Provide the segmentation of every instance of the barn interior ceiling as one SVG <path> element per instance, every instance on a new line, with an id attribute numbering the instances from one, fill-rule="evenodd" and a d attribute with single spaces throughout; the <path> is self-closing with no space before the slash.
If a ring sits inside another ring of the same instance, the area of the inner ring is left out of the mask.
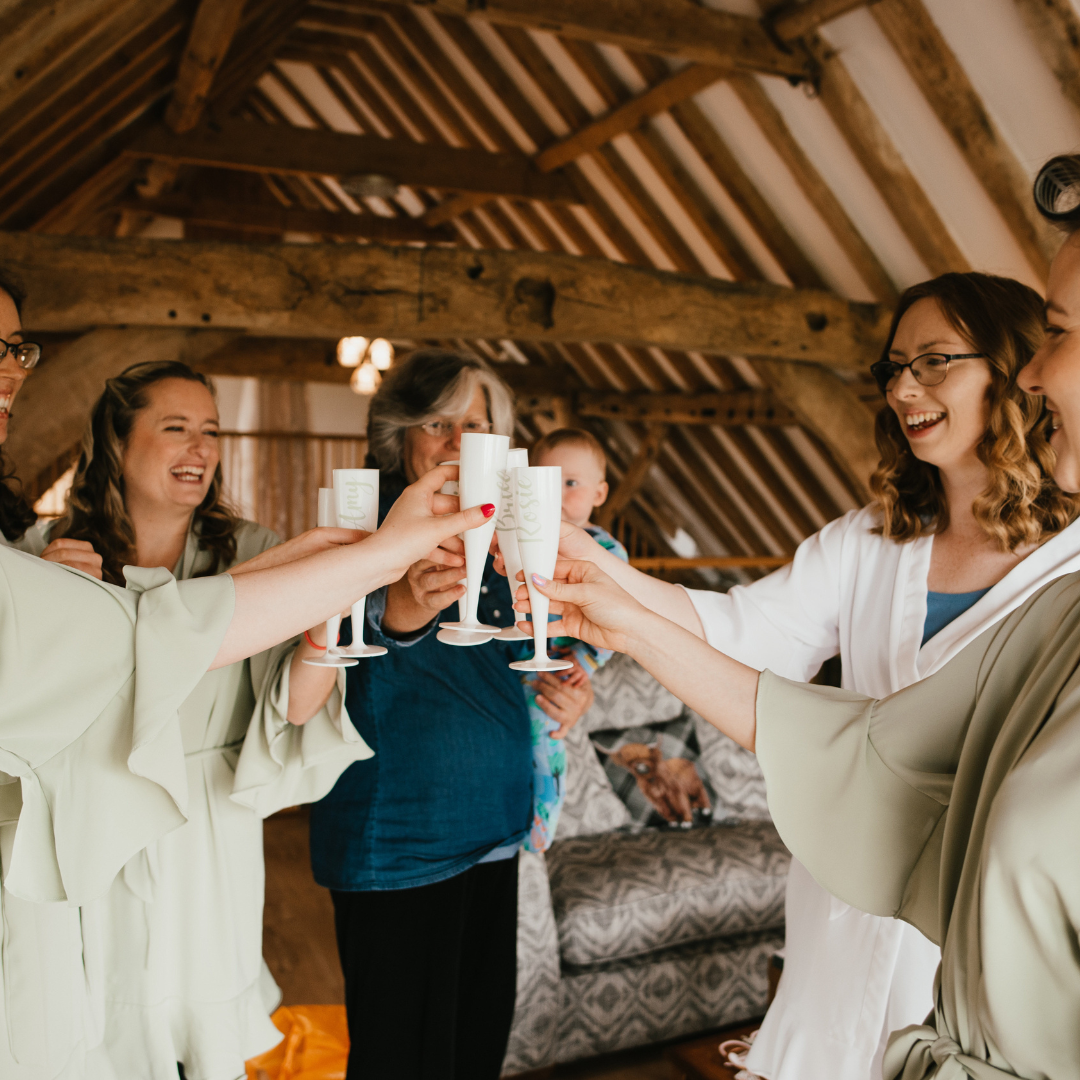
<path id="1" fill-rule="evenodd" d="M 1057 240 L 1037 219 L 1028 190 L 1044 158 L 1080 146 L 1080 0 L 813 0 L 779 5 L 740 0 L 62 0 L 0 0 L 0 260 L 17 268 L 32 291 L 24 322 L 49 348 L 23 395 L 8 450 L 32 495 L 45 489 L 69 460 L 99 382 L 135 360 L 179 356 L 210 373 L 346 383 L 351 373 L 334 362 L 335 339 L 352 334 L 467 346 L 494 364 L 518 393 L 521 441 L 565 422 L 589 425 L 607 446 L 615 487 L 608 511 L 655 557 L 748 558 L 750 575 L 791 553 L 802 538 L 866 498 L 878 395 L 868 376 L 897 294 L 913 282 L 949 270 L 986 269 L 1041 287 Z"/>

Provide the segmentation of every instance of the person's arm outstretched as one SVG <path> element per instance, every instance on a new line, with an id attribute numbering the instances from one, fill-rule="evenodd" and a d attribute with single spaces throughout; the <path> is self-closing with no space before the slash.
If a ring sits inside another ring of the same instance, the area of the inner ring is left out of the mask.
<path id="1" fill-rule="evenodd" d="M 484 524 L 494 511 L 494 506 L 474 507 L 455 513 L 457 498 L 437 494 L 441 485 L 456 478 L 457 466 L 439 466 L 407 488 L 375 534 L 358 543 L 334 548 L 283 565 L 234 574 L 235 604 L 233 619 L 211 668 L 222 667 L 260 652 L 342 611 L 367 594 L 400 578 L 413 563 L 431 552 L 447 537 Z"/>
<path id="2" fill-rule="evenodd" d="M 746 749 L 754 751 L 756 732 L 755 707 L 759 672 L 720 653 L 687 628 L 651 610 L 613 580 L 592 561 L 560 562 L 554 572 L 559 580 L 547 582 L 533 578 L 537 588 L 552 601 L 551 612 L 562 615 L 561 622 L 552 624 L 549 633 L 577 637 L 601 648 L 627 653 L 685 704 Z M 530 610 L 524 587 L 520 588 L 515 608 L 520 611 Z M 625 569 L 625 565 L 613 557 L 613 561 Z"/>
<path id="3" fill-rule="evenodd" d="M 681 587 L 641 572 L 601 545 L 582 528 L 564 521 L 561 525 L 559 552 L 560 559 L 591 562 L 642 605 L 704 640 L 705 634 L 700 617 L 685 590 Z M 500 554 L 496 559 L 496 567 L 500 572 L 505 573 Z"/>

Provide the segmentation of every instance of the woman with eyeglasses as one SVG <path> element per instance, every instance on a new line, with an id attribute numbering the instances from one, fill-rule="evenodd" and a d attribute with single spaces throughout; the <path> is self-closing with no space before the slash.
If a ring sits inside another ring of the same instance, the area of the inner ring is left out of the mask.
<path id="1" fill-rule="evenodd" d="M 533 766 L 530 724 L 521 677 L 507 666 L 521 655 L 516 644 L 480 637 L 475 647 L 453 647 L 436 639 L 438 614 L 461 597 L 463 571 L 424 561 L 413 564 L 405 578 L 369 599 L 366 636 L 389 650 L 388 655 L 347 670 L 345 703 L 350 717 L 375 756 L 352 765 L 311 812 L 311 851 L 315 880 L 331 890 L 350 1032 L 349 1080 L 498 1080 L 506 1049 L 515 1003 L 518 853 L 531 824 Z M 472 354 L 424 348 L 394 366 L 371 401 L 368 420 L 369 465 L 380 468 L 381 513 L 389 512 L 407 483 L 442 461 L 458 458 L 462 432 L 512 434 L 512 396 L 504 383 Z M 548 715 L 568 729 L 593 701 L 590 686 L 572 687 L 545 672 L 537 701 Z M 484 623 L 508 627 L 513 621 L 511 591 L 487 560 L 478 613 Z"/>
<path id="2" fill-rule="evenodd" d="M 1041 297 L 1014 280 L 971 273 L 946 275 L 909 288 L 899 302 L 882 356 L 871 368 L 884 397 L 875 426 L 881 461 L 872 479 L 872 503 L 833 522 L 800 545 L 791 565 L 759 581 L 723 594 L 683 590 L 624 567 L 565 525 L 561 554 L 590 560 L 645 604 L 741 662 L 801 681 L 809 680 L 825 660 L 840 653 L 843 688 L 880 698 L 926 678 L 1049 581 L 1080 568 L 1080 529 L 1075 498 L 1060 491 L 1050 478 L 1054 457 L 1049 445 L 1050 422 L 1041 400 L 1023 393 L 1015 380 L 1043 339 Z M 795 858 L 788 881 L 784 972 L 774 1001 L 746 1059 L 746 1069 L 769 1080 L 862 1080 L 879 1075 L 888 1032 L 922 1021 L 933 1005 L 933 977 L 940 958 L 938 946 L 909 924 L 855 910 L 820 886 Z"/>
<path id="3" fill-rule="evenodd" d="M 768 786 L 771 811 L 782 838 L 824 886 L 864 911 L 901 918 L 941 944 L 942 958 L 927 1019 L 892 1033 L 884 1058 L 885 1080 L 1044 1079 L 1080 1076 L 1080 955 L 1080 868 L 1080 573 L 1050 583 L 927 678 L 880 700 L 869 694 L 799 684 L 739 663 L 644 609 L 591 563 L 575 561 L 556 570 L 570 583 L 539 586 L 560 605 L 566 630 L 601 647 L 626 651 L 713 724 L 759 756 Z M 1016 379 L 1020 387 L 1043 400 L 1052 424 L 1053 475 L 1063 491 L 1080 492 L 1080 154 L 1048 162 L 1034 187 L 1041 212 L 1070 231 L 1049 273 L 1044 342 Z"/>

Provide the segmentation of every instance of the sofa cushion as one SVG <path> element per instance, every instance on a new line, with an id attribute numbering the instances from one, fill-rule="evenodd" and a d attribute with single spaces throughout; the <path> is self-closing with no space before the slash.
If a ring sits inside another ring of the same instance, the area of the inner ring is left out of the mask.
<path id="1" fill-rule="evenodd" d="M 591 732 L 590 736 L 613 792 L 625 804 L 633 824 L 660 828 L 711 825 L 717 799 L 700 766 L 700 750 L 694 714 L 685 711 L 674 719 L 641 726 Z"/>
<path id="2" fill-rule="evenodd" d="M 679 717 L 684 707 L 681 701 L 627 655 L 617 653 L 607 664 L 593 675 L 592 680 L 595 702 L 579 724 L 587 731 L 633 727 Z"/>
<path id="3" fill-rule="evenodd" d="M 563 964 L 579 967 L 613 962 L 675 946 L 749 931 L 777 928 L 783 924 L 785 884 L 790 857 L 771 822 L 749 822 L 696 830 L 622 832 L 555 841 L 546 857 Z"/>
<path id="4" fill-rule="evenodd" d="M 629 824 L 631 819 L 626 806 L 615 794 L 591 744 L 589 735 L 583 724 L 579 722 L 565 738 L 567 759 L 566 780 L 566 797 L 558 823 L 556 838 L 569 838 L 603 833 Z"/>
<path id="5" fill-rule="evenodd" d="M 743 748 L 688 708 L 686 714 L 693 717 L 700 751 L 697 766 L 716 798 L 713 814 L 714 820 L 769 820 L 765 781 L 756 755 Z"/>

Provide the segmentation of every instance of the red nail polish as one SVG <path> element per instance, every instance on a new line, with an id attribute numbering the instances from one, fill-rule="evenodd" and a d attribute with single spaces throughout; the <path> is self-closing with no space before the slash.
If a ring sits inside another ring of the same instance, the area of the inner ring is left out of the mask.
<path id="1" fill-rule="evenodd" d="M 494 504 L 484 504 L 480 507 L 485 517 L 491 517 L 495 511 L 495 507 Z"/>

